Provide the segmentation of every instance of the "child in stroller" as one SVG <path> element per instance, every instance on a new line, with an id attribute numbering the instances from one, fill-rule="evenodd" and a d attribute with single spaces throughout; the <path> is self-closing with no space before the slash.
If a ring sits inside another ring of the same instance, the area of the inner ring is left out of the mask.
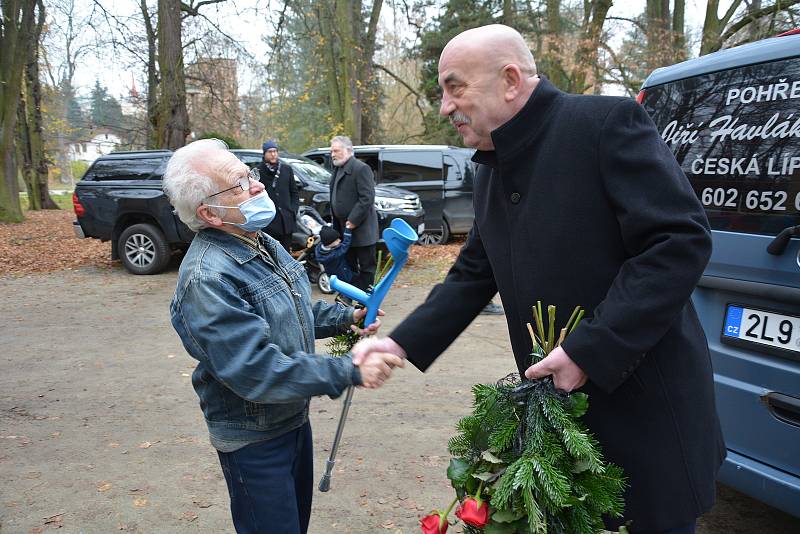
<path id="1" fill-rule="evenodd" d="M 318 262 L 324 267 L 325 271 L 329 275 L 335 275 L 344 282 L 351 282 L 354 274 L 351 267 L 347 261 L 346 255 L 350 247 L 352 236 L 352 232 L 347 228 L 341 238 L 339 234 L 333 227 L 326 225 L 319 231 L 320 241 L 316 246 L 315 252 Z"/>
<path id="2" fill-rule="evenodd" d="M 323 293 L 330 294 L 334 292 L 330 286 L 330 281 L 324 267 L 318 263 L 314 250 L 319 242 L 319 234 L 321 229 L 326 226 L 325 221 L 312 206 L 300 206 L 296 220 L 296 227 L 293 236 L 293 249 L 300 251 L 296 258 L 304 266 L 311 283 L 316 284 Z"/>

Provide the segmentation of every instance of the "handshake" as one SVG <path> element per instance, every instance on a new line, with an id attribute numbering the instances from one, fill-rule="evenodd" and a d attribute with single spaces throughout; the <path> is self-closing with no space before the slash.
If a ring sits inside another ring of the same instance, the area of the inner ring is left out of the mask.
<path id="1" fill-rule="evenodd" d="M 380 387 L 391 377 L 392 371 L 395 367 L 403 368 L 405 364 L 406 353 L 400 346 L 389 337 L 381 338 L 363 338 L 351 350 L 354 365 L 359 368 L 362 379 L 362 387 L 369 389 L 376 389 Z"/>

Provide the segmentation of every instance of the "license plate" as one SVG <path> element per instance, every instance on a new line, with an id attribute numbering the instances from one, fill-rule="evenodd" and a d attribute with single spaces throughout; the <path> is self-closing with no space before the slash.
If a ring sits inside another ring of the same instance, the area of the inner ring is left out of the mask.
<path id="1" fill-rule="evenodd" d="M 779 313 L 728 304 L 722 334 L 724 338 L 738 340 L 800 353 L 800 317 L 793 316 Z"/>

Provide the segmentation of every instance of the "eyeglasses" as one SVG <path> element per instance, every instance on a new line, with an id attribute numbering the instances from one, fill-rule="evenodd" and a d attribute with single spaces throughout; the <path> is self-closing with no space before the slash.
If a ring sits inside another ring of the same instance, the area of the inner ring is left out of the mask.
<path id="1" fill-rule="evenodd" d="M 208 196 L 206 199 L 219 195 L 237 188 L 240 188 L 242 192 L 249 190 L 251 180 L 255 181 L 259 181 L 258 169 L 254 167 L 249 171 L 247 175 L 242 177 L 238 180 L 237 184 L 231 187 L 218 192 Z"/>

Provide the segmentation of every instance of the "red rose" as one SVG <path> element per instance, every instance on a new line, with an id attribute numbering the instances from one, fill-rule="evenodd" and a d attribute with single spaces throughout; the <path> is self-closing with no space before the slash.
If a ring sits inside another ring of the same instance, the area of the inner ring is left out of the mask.
<path id="1" fill-rule="evenodd" d="M 479 501 L 472 497 L 468 497 L 456 510 L 456 516 L 467 524 L 479 528 L 485 527 L 489 520 L 489 507 L 488 503 Z"/>
<path id="2" fill-rule="evenodd" d="M 420 519 L 420 525 L 424 534 L 446 534 L 449 524 L 439 513 L 432 513 Z"/>

